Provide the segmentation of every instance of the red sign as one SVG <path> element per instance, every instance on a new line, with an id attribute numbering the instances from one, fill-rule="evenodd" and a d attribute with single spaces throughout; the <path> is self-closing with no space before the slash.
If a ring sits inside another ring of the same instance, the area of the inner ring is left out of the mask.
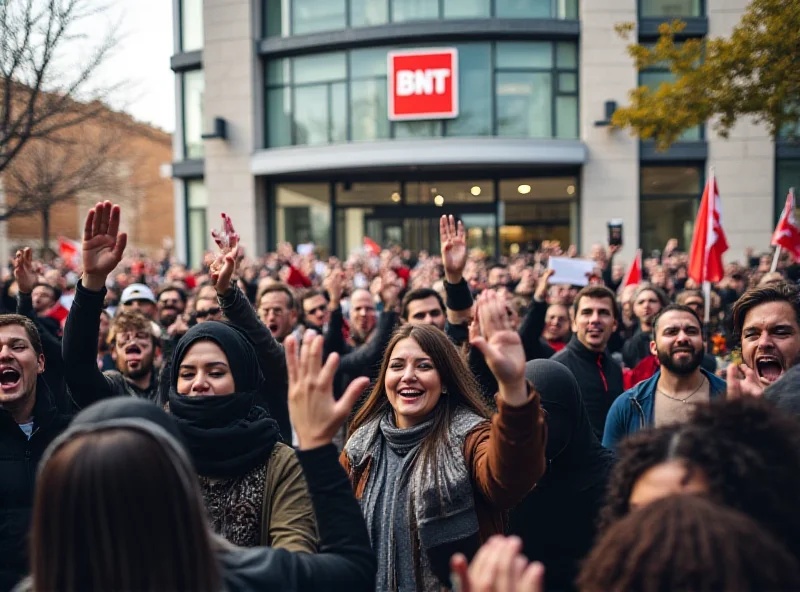
<path id="1" fill-rule="evenodd" d="M 392 52 L 388 53 L 388 115 L 390 120 L 452 119 L 458 117 L 458 59 L 457 50 L 453 48 L 439 48 Z"/>

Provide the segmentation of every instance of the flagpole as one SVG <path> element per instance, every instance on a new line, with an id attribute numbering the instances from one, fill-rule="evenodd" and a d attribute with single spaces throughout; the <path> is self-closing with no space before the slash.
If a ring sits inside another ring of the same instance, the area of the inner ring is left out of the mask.
<path id="1" fill-rule="evenodd" d="M 776 271 L 778 265 L 781 252 L 782 249 L 780 245 L 776 246 L 776 247 L 771 267 L 770 271 L 771 273 Z"/>

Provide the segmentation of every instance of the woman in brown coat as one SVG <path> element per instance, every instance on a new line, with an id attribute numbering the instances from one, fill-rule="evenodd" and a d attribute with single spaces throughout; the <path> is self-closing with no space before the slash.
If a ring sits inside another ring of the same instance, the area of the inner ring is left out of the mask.
<path id="1" fill-rule="evenodd" d="M 450 556 L 457 551 L 471 556 L 489 536 L 504 532 L 507 510 L 524 498 L 545 471 L 545 428 L 538 395 L 525 380 L 525 353 L 518 334 L 510 328 L 504 306 L 493 291 L 479 297 L 476 328 L 480 331 L 471 344 L 482 352 L 499 385 L 498 412 L 491 420 L 467 365 L 442 331 L 428 325 L 407 325 L 398 330 L 386 350 L 378 381 L 361 410 L 355 415 L 341 459 L 359 498 L 378 560 L 376 590 L 438 590 L 448 580 Z"/>

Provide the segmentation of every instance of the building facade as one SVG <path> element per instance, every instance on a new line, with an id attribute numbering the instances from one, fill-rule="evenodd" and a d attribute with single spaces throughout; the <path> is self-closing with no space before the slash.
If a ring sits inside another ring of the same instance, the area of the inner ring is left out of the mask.
<path id="1" fill-rule="evenodd" d="M 628 92 L 640 84 L 656 85 L 671 75 L 659 69 L 638 74 L 614 25 L 631 21 L 641 42 L 656 40 L 658 25 L 677 16 L 687 21 L 686 37 L 729 34 L 743 13 L 748 0 L 175 0 L 175 53 L 170 64 L 176 75 L 178 128 L 174 138 L 176 244 L 190 262 L 197 263 L 208 245 L 208 229 L 223 211 L 232 216 L 249 253 L 271 250 L 280 242 L 313 243 L 321 253 L 344 256 L 368 237 L 380 243 L 398 243 L 412 249 L 438 249 L 438 216 L 451 213 L 465 220 L 470 245 L 497 254 L 529 249 L 545 238 L 576 244 L 583 250 L 606 241 L 608 220 L 621 219 L 624 226 L 625 258 L 630 259 L 635 249 L 658 250 L 673 236 L 687 249 L 707 169 L 714 166 L 723 200 L 724 222 L 732 257 L 740 257 L 747 246 L 765 250 L 789 186 L 800 185 L 800 149 L 787 143 L 773 142 L 763 127 L 743 121 L 725 141 L 708 128 L 691 130 L 665 154 L 608 124 L 607 110 L 627 101 Z"/>

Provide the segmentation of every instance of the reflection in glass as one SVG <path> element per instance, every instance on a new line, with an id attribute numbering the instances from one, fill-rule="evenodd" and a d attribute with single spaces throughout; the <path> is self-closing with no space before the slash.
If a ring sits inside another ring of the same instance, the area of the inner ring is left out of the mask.
<path id="1" fill-rule="evenodd" d="M 436 196 L 441 196 L 443 207 L 458 207 L 459 205 L 479 203 L 494 203 L 494 186 L 490 180 L 465 180 L 463 181 L 440 181 L 418 182 L 407 182 L 405 186 L 406 198 L 405 203 L 412 205 L 434 205 Z"/>
<path id="2" fill-rule="evenodd" d="M 640 17 L 697 17 L 702 16 L 701 11 L 701 0 L 640 0 Z"/>
<path id="3" fill-rule="evenodd" d="M 579 139 L 578 118 L 578 100 L 576 96 L 558 96 L 556 99 L 556 137 L 563 139 Z"/>
<path id="4" fill-rule="evenodd" d="M 551 75 L 546 73 L 509 73 L 501 72 L 496 75 L 497 83 L 497 102 L 498 136 L 537 138 L 552 137 L 552 115 L 551 106 L 552 92 Z"/>
<path id="5" fill-rule="evenodd" d="M 388 138 L 390 131 L 390 123 L 387 117 L 387 86 L 385 78 L 372 79 L 353 81 L 350 88 L 351 98 L 351 133 L 353 141 L 374 140 Z"/>
<path id="6" fill-rule="evenodd" d="M 180 39 L 182 52 L 186 52 L 203 49 L 203 5 L 202 0 L 181 0 L 180 8 L 181 26 L 181 32 Z"/>
<path id="7" fill-rule="evenodd" d="M 293 62 L 294 84 L 300 85 L 303 84 L 345 80 L 346 78 L 346 54 L 343 52 L 336 52 L 293 58 Z"/>
<path id="8" fill-rule="evenodd" d="M 492 121 L 492 102 L 493 98 L 491 78 L 491 63 L 490 46 L 486 44 L 466 44 L 459 46 L 459 116 L 453 120 L 447 120 L 446 125 L 446 136 L 482 136 L 491 135 Z"/>
<path id="9" fill-rule="evenodd" d="M 658 249 L 662 249 L 669 239 L 677 237 L 680 250 L 687 250 L 691 244 L 693 225 L 696 213 L 698 198 L 692 197 L 679 198 L 643 199 L 640 205 L 640 244 L 645 254 Z"/>
<path id="10" fill-rule="evenodd" d="M 439 18 L 439 5 L 438 0 L 434 1 L 428 0 L 391 0 L 392 4 L 392 18 L 393 22 L 402 22 L 418 20 L 433 20 Z"/>
<path id="11" fill-rule="evenodd" d="M 326 183 L 310 184 L 284 184 L 276 187 L 276 218 L 275 223 L 277 242 L 289 242 L 294 245 L 313 243 L 318 251 L 326 256 L 329 252 L 330 222 L 329 185 Z"/>
<path id="12" fill-rule="evenodd" d="M 553 4 L 551 0 L 496 0 L 496 16 L 499 18 L 553 18 L 552 7 Z"/>
<path id="13" fill-rule="evenodd" d="M 371 183 L 354 182 L 350 183 L 337 183 L 335 191 L 335 198 L 337 206 L 349 206 L 353 205 L 360 206 L 366 205 L 387 206 L 399 206 L 401 203 L 401 187 L 399 182 L 377 183 Z"/>
<path id="14" fill-rule="evenodd" d="M 553 61 L 553 45 L 548 42 L 506 42 L 497 44 L 496 53 L 497 67 L 501 69 L 551 69 Z"/>
<path id="15" fill-rule="evenodd" d="M 290 26 L 288 19 L 291 12 L 290 6 L 291 0 L 264 0 L 265 5 L 264 14 L 264 32 L 267 37 L 273 37 L 288 36 L 290 33 Z"/>
<path id="16" fill-rule="evenodd" d="M 329 128 L 328 110 L 324 107 L 328 106 L 328 85 L 319 85 L 295 88 L 294 115 L 294 136 L 296 145 L 314 145 L 327 144 L 329 136 L 328 132 Z"/>
<path id="17" fill-rule="evenodd" d="M 358 27 L 382 25 L 388 22 L 388 0 L 350 0 L 350 21 L 352 27 Z"/>
<path id="18" fill-rule="evenodd" d="M 292 35 L 299 35 L 332 30 L 340 30 L 346 28 L 346 0 L 292 0 Z"/>
<path id="19" fill-rule="evenodd" d="M 577 69 L 577 46 L 575 43 L 567 42 L 561 42 L 557 44 L 557 57 L 556 59 L 558 68 L 571 69 Z"/>
<path id="20" fill-rule="evenodd" d="M 185 195 L 187 210 L 187 230 L 188 262 L 192 268 L 200 268 L 204 254 L 208 247 L 207 240 L 208 231 L 207 220 L 207 210 L 208 200 L 206 187 L 203 179 L 193 179 L 185 182 Z"/>
<path id="21" fill-rule="evenodd" d="M 701 170 L 697 167 L 687 167 L 666 166 L 662 167 L 641 167 L 641 193 L 643 197 L 659 195 L 688 196 L 699 197 L 702 191 L 701 182 Z"/>
<path id="22" fill-rule="evenodd" d="M 332 143 L 342 143 L 347 141 L 347 119 L 348 115 L 347 92 L 347 86 L 345 82 L 342 82 L 330 85 L 330 116 L 331 114 L 329 141 Z"/>
<path id="23" fill-rule="evenodd" d="M 184 159 L 197 159 L 204 157 L 204 146 L 202 138 L 203 130 L 203 117 L 204 75 L 203 70 L 196 70 L 183 73 L 183 107 L 184 139 Z"/>
<path id="24" fill-rule="evenodd" d="M 399 139 L 404 138 L 435 137 L 441 135 L 441 121 L 405 121 L 401 122 L 394 122 L 394 137 Z"/>
<path id="25" fill-rule="evenodd" d="M 267 111 L 268 113 L 267 124 L 268 145 L 272 147 L 288 146 L 292 144 L 292 135 L 291 90 L 288 86 L 284 88 L 273 89 L 267 90 Z"/>
<path id="26" fill-rule="evenodd" d="M 444 0 L 444 18 L 448 19 L 453 18 L 479 18 L 483 17 L 487 18 L 491 16 L 491 9 L 490 0 Z"/>

